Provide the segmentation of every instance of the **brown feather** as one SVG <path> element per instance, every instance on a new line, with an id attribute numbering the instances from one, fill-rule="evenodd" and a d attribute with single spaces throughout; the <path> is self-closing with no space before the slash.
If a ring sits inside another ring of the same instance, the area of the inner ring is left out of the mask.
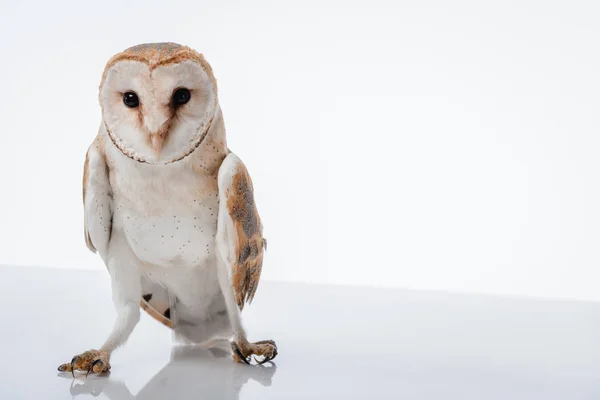
<path id="1" fill-rule="evenodd" d="M 238 306 L 243 309 L 245 303 L 251 303 L 257 289 L 262 269 L 265 242 L 262 236 L 262 224 L 254 200 L 253 185 L 250 177 L 244 165 L 239 165 L 227 194 L 228 196 L 227 207 L 233 222 L 236 240 L 235 248 L 236 260 L 232 269 L 232 283 Z"/>

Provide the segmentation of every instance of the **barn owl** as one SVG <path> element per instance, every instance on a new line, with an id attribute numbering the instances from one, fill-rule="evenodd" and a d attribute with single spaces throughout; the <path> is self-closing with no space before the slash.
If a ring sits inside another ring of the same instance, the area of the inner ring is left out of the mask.
<path id="1" fill-rule="evenodd" d="M 272 360 L 277 354 L 276 344 L 271 339 L 250 343 L 242 323 L 241 311 L 254 297 L 260 278 L 266 242 L 262 235 L 263 227 L 255 204 L 253 183 L 243 162 L 228 148 L 223 115 L 218 99 L 217 83 L 211 67 L 203 55 L 188 47 L 173 43 L 153 43 L 134 46 L 112 57 L 105 66 L 99 88 L 99 96 L 102 118 L 98 133 L 86 152 L 83 175 L 84 231 L 85 241 L 90 250 L 100 256 L 110 275 L 113 301 L 117 312 L 116 321 L 102 347 L 83 352 L 57 368 L 61 371 L 102 373 L 109 370 L 111 353 L 126 342 L 140 318 L 141 310 L 173 330 L 175 337 L 189 343 L 204 343 L 218 337 L 230 338 L 233 361 L 250 364 L 253 355 L 256 362 L 262 363 Z"/>

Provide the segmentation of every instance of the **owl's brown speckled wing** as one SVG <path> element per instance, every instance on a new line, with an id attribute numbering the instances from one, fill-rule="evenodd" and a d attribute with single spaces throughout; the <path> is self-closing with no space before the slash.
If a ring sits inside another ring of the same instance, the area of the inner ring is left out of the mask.
<path id="1" fill-rule="evenodd" d="M 246 302 L 250 303 L 253 299 L 259 283 L 263 262 L 263 255 L 266 248 L 266 241 L 262 235 L 262 223 L 255 203 L 253 183 L 246 168 L 239 158 L 231 153 L 223 163 L 219 172 L 219 190 L 221 198 L 220 213 L 219 219 L 220 229 L 226 229 L 228 241 L 227 257 L 231 265 L 231 280 L 237 304 L 242 310 Z"/>

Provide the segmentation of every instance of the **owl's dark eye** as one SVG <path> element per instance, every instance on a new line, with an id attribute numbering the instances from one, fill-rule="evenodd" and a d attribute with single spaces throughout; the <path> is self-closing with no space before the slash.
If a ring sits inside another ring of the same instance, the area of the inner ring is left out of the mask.
<path id="1" fill-rule="evenodd" d="M 123 96 L 123 101 L 126 106 L 130 108 L 135 108 L 139 106 L 139 99 L 136 93 L 132 92 L 125 92 Z"/>
<path id="2" fill-rule="evenodd" d="M 180 88 L 175 91 L 172 98 L 173 104 L 176 106 L 180 106 L 185 104 L 190 101 L 191 95 L 191 94 L 189 90 L 184 88 Z"/>

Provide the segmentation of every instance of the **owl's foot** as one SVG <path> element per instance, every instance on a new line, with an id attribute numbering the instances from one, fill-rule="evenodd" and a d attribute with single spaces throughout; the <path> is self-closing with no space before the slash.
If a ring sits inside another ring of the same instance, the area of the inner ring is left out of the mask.
<path id="1" fill-rule="evenodd" d="M 252 355 L 260 356 L 264 357 L 262 361 L 257 360 L 255 356 L 254 359 L 259 365 L 263 364 L 272 360 L 277 356 L 278 352 L 275 342 L 271 340 L 265 340 L 253 343 L 249 343 L 246 339 L 239 339 L 232 342 L 231 345 L 233 353 L 233 360 L 236 362 L 250 364 L 250 359 Z"/>
<path id="2" fill-rule="evenodd" d="M 80 370 L 86 371 L 86 377 L 90 372 L 97 373 L 103 373 L 109 371 L 111 367 L 109 361 L 110 355 L 107 351 L 97 350 L 90 350 L 75 356 L 70 363 L 66 363 L 59 366 L 58 370 L 62 372 L 67 371 L 71 371 L 74 377 L 74 370 Z"/>

